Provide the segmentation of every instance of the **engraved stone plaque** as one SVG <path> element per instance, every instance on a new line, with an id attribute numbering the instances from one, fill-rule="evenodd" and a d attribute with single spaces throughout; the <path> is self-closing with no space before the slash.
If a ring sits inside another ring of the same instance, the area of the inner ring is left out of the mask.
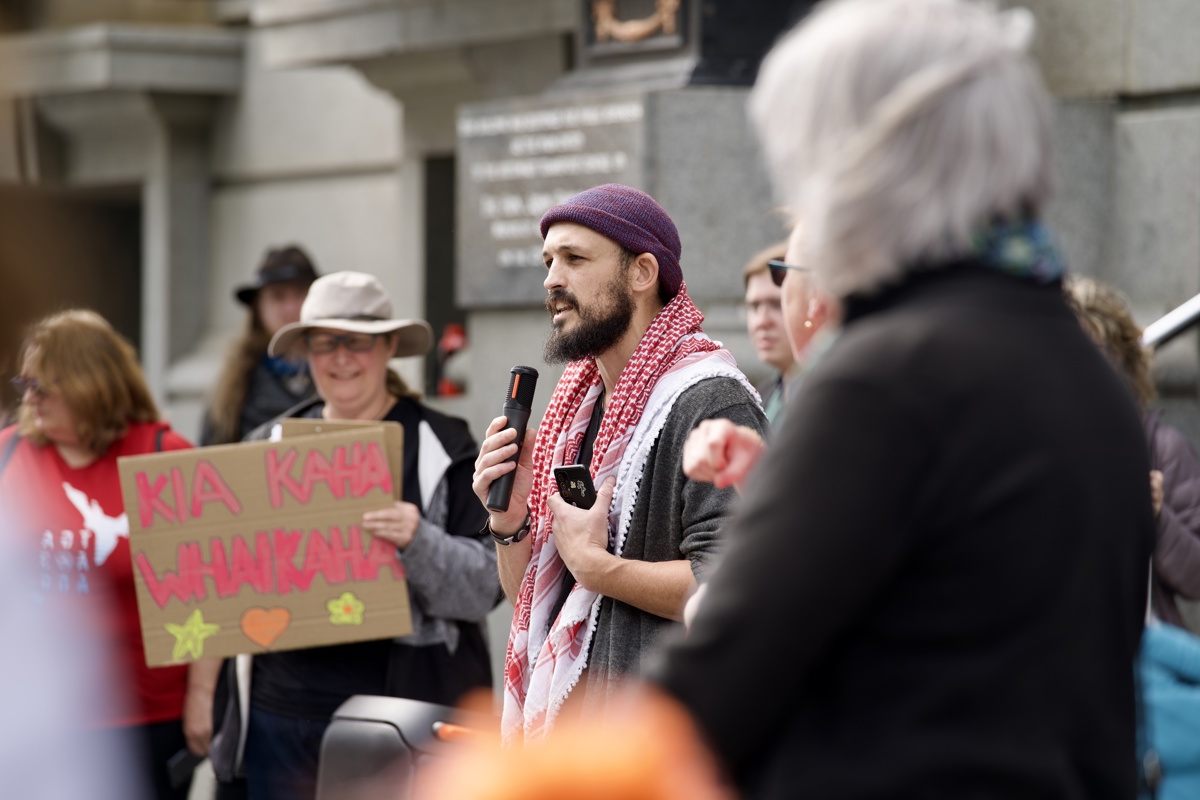
<path id="1" fill-rule="evenodd" d="M 545 295 L 539 219 L 548 208 L 591 186 L 613 182 L 639 186 L 643 184 L 646 99 L 641 93 L 524 99 L 467 106 L 460 109 L 458 120 L 458 303 L 466 308 L 540 305 Z"/>

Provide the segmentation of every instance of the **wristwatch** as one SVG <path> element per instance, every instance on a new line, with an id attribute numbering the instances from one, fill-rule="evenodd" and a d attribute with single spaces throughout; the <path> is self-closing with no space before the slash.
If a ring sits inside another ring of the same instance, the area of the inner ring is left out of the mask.
<path id="1" fill-rule="evenodd" d="M 531 531 L 531 516 L 527 513 L 524 521 L 516 532 L 512 534 L 504 535 L 498 534 L 491 529 L 489 516 L 482 531 L 488 533 L 497 544 L 504 546 L 508 546 L 514 543 L 519 542 L 528 536 Z"/>

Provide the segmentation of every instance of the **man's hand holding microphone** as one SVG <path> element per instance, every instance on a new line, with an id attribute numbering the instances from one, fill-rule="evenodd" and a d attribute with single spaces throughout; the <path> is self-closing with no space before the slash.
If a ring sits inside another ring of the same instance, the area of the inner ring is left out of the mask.
<path id="1" fill-rule="evenodd" d="M 509 599 L 514 601 L 529 558 L 529 533 L 528 501 L 533 481 L 532 463 L 535 430 L 526 430 L 538 374 L 532 367 L 518 366 L 511 369 L 509 386 L 503 408 L 505 414 L 493 420 L 488 428 L 475 465 L 472 486 L 474 492 L 489 510 L 488 530 L 500 548 L 499 568 L 502 587 Z"/>

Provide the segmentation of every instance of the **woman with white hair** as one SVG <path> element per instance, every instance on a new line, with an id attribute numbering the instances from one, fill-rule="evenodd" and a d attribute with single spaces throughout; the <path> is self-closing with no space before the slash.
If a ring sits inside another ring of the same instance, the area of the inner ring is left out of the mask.
<path id="1" fill-rule="evenodd" d="M 770 53 L 752 95 L 751 111 L 781 197 L 805 222 L 804 263 L 842 304 L 842 331 L 803 382 L 771 447 L 747 482 L 743 513 L 731 522 L 730 548 L 686 639 L 672 645 L 650 676 L 691 711 L 743 792 L 749 797 L 1128 798 L 1135 794 L 1133 664 L 1141 628 L 1154 523 L 1146 477 L 1149 466 L 1136 408 L 1118 378 L 1083 332 L 1061 296 L 1062 263 L 1039 219 L 1051 180 L 1049 99 L 1023 49 L 1033 29 L 1030 16 L 957 0 L 837 0 L 821 6 Z"/>

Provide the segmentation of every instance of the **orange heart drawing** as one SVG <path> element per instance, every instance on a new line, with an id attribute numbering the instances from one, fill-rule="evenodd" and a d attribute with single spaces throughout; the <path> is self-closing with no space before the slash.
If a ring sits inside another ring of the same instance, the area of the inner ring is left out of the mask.
<path id="1" fill-rule="evenodd" d="M 269 609 L 258 607 L 253 607 L 244 612 L 241 621 L 241 630 L 248 639 L 264 648 L 269 648 L 284 632 L 290 624 L 291 613 L 288 609 L 280 607 Z"/>

